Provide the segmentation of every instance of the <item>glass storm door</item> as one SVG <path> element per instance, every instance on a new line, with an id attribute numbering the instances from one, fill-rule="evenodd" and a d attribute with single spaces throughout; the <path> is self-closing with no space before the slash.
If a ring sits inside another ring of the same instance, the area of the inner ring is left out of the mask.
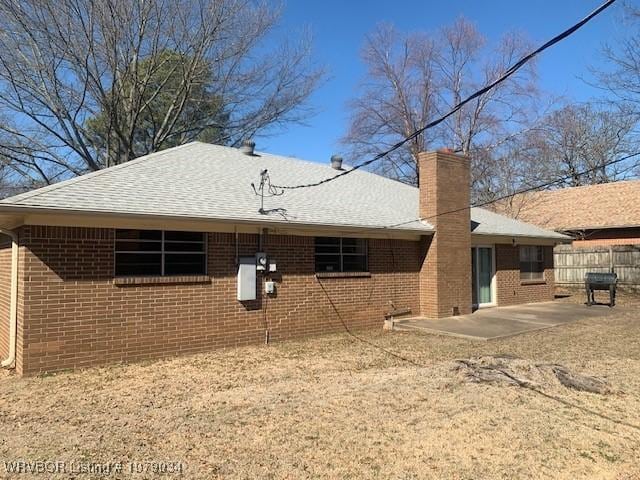
<path id="1" fill-rule="evenodd" d="M 493 283 L 494 269 L 493 248 L 489 246 L 486 247 L 474 247 L 472 250 L 472 281 L 473 287 L 472 296 L 474 305 L 479 306 L 493 304 Z"/>

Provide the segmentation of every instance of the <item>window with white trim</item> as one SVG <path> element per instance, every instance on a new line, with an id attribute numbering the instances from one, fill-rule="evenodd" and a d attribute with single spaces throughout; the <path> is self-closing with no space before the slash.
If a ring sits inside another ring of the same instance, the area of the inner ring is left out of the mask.
<path id="1" fill-rule="evenodd" d="M 366 239 L 333 237 L 315 237 L 315 272 L 368 272 L 368 245 Z"/>
<path id="2" fill-rule="evenodd" d="M 520 279 L 525 281 L 532 280 L 544 280 L 544 262 L 543 247 L 539 246 L 520 246 L 519 254 L 520 256 Z"/>
<path id="3" fill-rule="evenodd" d="M 206 234 L 198 232 L 164 231 L 156 230 L 140 230 L 118 229 L 115 236 L 115 276 L 161 276 L 184 275 L 206 275 Z"/>

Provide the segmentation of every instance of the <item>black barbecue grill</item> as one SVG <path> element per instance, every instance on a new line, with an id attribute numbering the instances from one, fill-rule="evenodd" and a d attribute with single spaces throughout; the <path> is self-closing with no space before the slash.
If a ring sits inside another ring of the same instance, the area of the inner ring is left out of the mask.
<path id="1" fill-rule="evenodd" d="M 585 274 L 585 285 L 587 297 L 587 305 L 590 306 L 596 303 L 594 293 L 597 290 L 609 290 L 610 298 L 609 306 L 613 307 L 615 303 L 617 276 L 615 273 L 590 272 Z"/>

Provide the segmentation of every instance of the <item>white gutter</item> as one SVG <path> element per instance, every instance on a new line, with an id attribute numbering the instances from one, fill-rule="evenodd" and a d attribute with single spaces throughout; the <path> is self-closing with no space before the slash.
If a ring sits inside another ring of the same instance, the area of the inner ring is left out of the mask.
<path id="1" fill-rule="evenodd" d="M 10 230 L 0 229 L 0 233 L 9 236 L 12 241 L 11 281 L 10 292 L 9 336 L 9 354 L 7 358 L 1 362 L 0 366 L 7 368 L 15 368 L 17 333 L 17 311 L 18 277 L 18 254 L 19 252 L 18 237 L 16 233 Z"/>

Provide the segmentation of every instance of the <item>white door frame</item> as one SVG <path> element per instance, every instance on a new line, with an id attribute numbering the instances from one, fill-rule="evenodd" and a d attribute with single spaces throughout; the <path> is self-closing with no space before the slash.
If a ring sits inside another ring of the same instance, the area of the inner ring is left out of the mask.
<path id="1" fill-rule="evenodd" d="M 476 263 L 475 267 L 476 273 L 475 283 L 476 289 L 476 297 L 479 301 L 480 267 L 480 257 L 477 249 L 482 248 L 487 248 L 491 249 L 492 260 L 491 269 L 492 267 L 491 276 L 491 302 L 474 304 L 474 308 L 479 308 L 492 307 L 497 305 L 496 297 L 496 267 L 495 244 L 478 244 L 471 247 L 476 250 Z"/>

